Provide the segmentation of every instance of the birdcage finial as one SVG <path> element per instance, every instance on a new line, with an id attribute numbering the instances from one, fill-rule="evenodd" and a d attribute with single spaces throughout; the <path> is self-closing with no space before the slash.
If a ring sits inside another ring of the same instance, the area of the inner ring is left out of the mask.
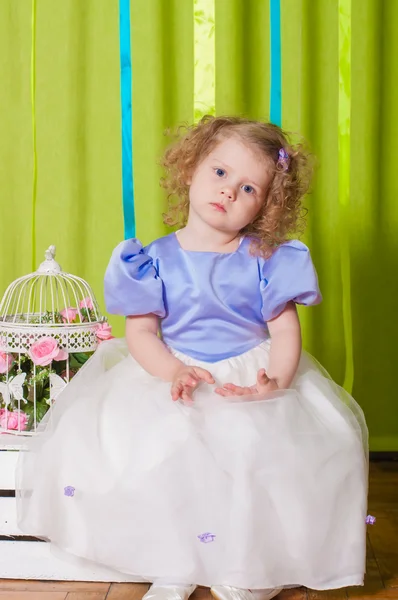
<path id="1" fill-rule="evenodd" d="M 45 261 L 42 262 L 37 270 L 38 273 L 58 273 L 62 272 L 61 266 L 55 261 L 56 247 L 52 244 L 45 252 Z"/>
<path id="2" fill-rule="evenodd" d="M 53 245 L 51 245 L 45 252 L 45 258 L 48 260 L 54 259 L 55 257 L 56 251 L 56 247 Z"/>

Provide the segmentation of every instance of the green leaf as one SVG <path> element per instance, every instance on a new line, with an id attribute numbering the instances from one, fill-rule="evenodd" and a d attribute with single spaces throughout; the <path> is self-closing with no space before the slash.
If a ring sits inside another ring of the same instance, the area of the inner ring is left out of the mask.
<path id="1" fill-rule="evenodd" d="M 48 411 L 49 407 L 45 402 L 37 402 L 36 407 L 36 411 L 37 421 L 40 422 L 46 413 Z"/>
<path id="2" fill-rule="evenodd" d="M 36 404 L 36 422 L 39 423 L 43 418 L 47 411 L 48 411 L 49 407 L 46 403 L 42 401 L 38 401 Z M 23 410 L 29 417 L 27 428 L 29 431 L 33 427 L 34 423 L 34 404 L 30 403 L 25 406 Z"/>
<path id="3" fill-rule="evenodd" d="M 27 430 L 31 430 L 34 420 L 34 406 L 32 402 L 32 404 L 28 403 L 28 404 L 24 406 L 24 411 L 29 417 L 27 425 Z"/>
<path id="4" fill-rule="evenodd" d="M 72 356 L 75 359 L 79 366 L 83 365 L 89 359 L 89 355 L 85 353 L 73 353 Z"/>

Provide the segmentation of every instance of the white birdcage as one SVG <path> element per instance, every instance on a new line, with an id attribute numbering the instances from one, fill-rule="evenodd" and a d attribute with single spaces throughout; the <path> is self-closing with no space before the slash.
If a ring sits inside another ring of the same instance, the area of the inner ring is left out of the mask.
<path id="1" fill-rule="evenodd" d="M 78 370 L 97 348 L 99 341 L 110 337 L 110 327 L 102 316 L 90 286 L 83 279 L 64 272 L 55 260 L 55 246 L 50 246 L 45 253 L 45 260 L 35 272 L 18 279 L 8 287 L 0 304 L 0 432 L 29 435 L 35 434 L 39 423 L 58 395 Z"/>

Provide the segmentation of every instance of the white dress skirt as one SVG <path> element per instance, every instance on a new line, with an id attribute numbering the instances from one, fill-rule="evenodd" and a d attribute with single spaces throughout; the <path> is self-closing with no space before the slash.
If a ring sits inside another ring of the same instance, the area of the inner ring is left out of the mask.
<path id="1" fill-rule="evenodd" d="M 260 368 L 267 367 L 270 347 L 269 340 L 240 356 L 209 364 L 173 352 L 182 362 L 208 368 L 216 379 L 216 385 L 201 384 L 196 391 L 192 405 L 171 401 L 170 384 L 148 374 L 129 354 L 124 339 L 106 341 L 61 394 L 43 424 L 43 432 L 29 442 L 29 452 L 22 452 L 17 471 L 19 524 L 22 530 L 51 541 L 54 547 L 74 556 L 103 564 L 146 581 L 162 581 L 209 586 L 221 584 L 254 589 L 301 585 L 320 590 L 362 584 L 365 566 L 368 462 L 367 457 L 367 430 L 361 408 L 304 352 L 292 389 L 275 392 L 263 398 L 221 398 L 213 391 L 217 384 L 252 385 Z"/>

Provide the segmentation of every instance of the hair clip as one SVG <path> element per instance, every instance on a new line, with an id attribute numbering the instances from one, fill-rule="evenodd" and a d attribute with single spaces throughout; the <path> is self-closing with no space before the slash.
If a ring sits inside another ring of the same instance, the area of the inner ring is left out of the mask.
<path id="1" fill-rule="evenodd" d="M 289 156 L 287 152 L 286 152 L 284 148 L 279 149 L 277 165 L 281 166 L 283 171 L 287 171 L 289 167 Z"/>

